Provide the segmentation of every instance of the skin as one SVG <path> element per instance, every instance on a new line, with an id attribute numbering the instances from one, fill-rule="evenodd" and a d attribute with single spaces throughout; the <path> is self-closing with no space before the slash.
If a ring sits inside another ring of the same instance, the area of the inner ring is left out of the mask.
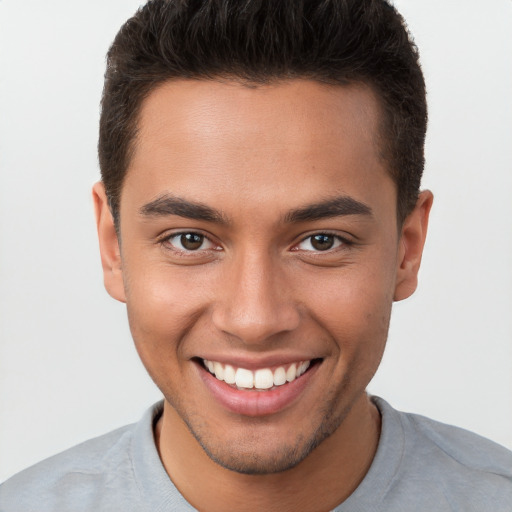
<path id="1" fill-rule="evenodd" d="M 293 80 L 257 87 L 222 81 L 175 81 L 156 88 L 143 103 L 135 152 L 127 173 L 120 200 L 119 241 L 101 182 L 93 188 L 106 290 L 116 299 L 126 303 L 132 335 L 143 363 L 165 397 L 164 412 L 155 430 L 157 446 L 166 471 L 187 500 L 199 510 L 290 510 L 313 511 L 330 510 L 353 492 L 368 470 L 379 442 L 380 416 L 364 391 L 380 363 L 386 341 L 392 302 L 406 298 L 415 290 L 432 198 L 430 191 L 422 192 L 415 209 L 397 229 L 396 190 L 377 145 L 380 108 L 373 91 L 366 86 L 329 86 L 306 80 Z M 293 358 L 320 360 L 309 374 L 306 387 L 291 403 L 274 414 L 256 415 L 233 414 L 214 399 L 201 377 L 200 358 L 262 367 Z M 337 215 L 289 219 L 292 212 L 342 196 L 366 207 L 366 211 L 337 211 Z M 163 211 L 147 206 L 172 197 L 206 206 L 217 214 L 208 218 L 190 218 L 172 208 Z M 177 233 L 197 233 L 206 237 L 197 250 L 185 250 Z M 326 233 L 333 247 L 324 251 L 314 248 L 311 236 Z"/>

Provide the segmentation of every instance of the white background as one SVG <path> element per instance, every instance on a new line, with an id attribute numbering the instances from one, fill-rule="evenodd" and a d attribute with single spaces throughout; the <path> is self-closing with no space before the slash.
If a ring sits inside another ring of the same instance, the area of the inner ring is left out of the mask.
<path id="1" fill-rule="evenodd" d="M 98 113 L 105 53 L 120 24 L 139 6 L 136 0 L 90 0 L 82 3 L 65 0 L 0 0 L 0 481 L 28 465 L 83 440 L 136 420 L 159 395 L 147 376 L 132 345 L 123 306 L 110 299 L 103 288 L 89 188 L 99 176 L 96 153 Z M 397 408 L 417 412 L 473 430 L 512 448 L 512 2 L 508 0 L 397 0 L 421 50 L 429 93 L 430 118 L 424 186 L 433 189 L 436 197 L 418 293 L 411 299 L 395 306 L 387 354 L 369 390 L 388 399 Z"/>

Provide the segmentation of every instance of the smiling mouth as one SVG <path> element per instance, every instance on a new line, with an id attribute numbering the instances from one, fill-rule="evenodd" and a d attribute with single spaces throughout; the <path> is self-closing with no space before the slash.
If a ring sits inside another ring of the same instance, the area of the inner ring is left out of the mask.
<path id="1" fill-rule="evenodd" d="M 248 369 L 220 363 L 220 362 L 202 359 L 203 366 L 208 371 L 218 380 L 222 381 L 236 389 L 243 390 L 247 390 L 251 389 L 259 391 L 268 391 L 292 382 L 299 378 L 311 368 L 311 366 L 321 361 L 318 359 L 299 361 L 274 368 L 263 368 L 253 371 Z"/>

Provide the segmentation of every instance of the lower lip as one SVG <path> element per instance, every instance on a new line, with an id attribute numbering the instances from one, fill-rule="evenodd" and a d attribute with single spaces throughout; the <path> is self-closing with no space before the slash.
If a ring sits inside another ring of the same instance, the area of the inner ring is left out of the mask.
<path id="1" fill-rule="evenodd" d="M 263 416 L 277 413 L 290 406 L 305 390 L 309 382 L 313 377 L 320 365 L 318 364 L 313 365 L 306 373 L 291 382 L 267 391 L 249 390 L 242 390 L 235 388 L 216 378 L 200 364 L 198 364 L 200 376 L 208 389 L 217 401 L 225 408 L 234 413 L 247 416 Z"/>

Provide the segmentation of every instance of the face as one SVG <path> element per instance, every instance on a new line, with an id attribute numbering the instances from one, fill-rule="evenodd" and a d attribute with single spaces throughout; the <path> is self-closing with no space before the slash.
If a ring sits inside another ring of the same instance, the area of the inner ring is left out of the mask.
<path id="1" fill-rule="evenodd" d="M 249 473 L 269 473 L 293 467 L 336 430 L 365 397 L 364 390 L 377 369 L 385 345 L 393 297 L 402 298 L 411 285 L 404 261 L 414 244 L 404 241 L 404 231 L 397 228 L 396 189 L 378 152 L 379 107 L 371 90 L 363 86 L 337 87 L 299 80 L 252 88 L 233 82 L 199 81 L 174 81 L 155 89 L 143 105 L 134 156 L 129 167 L 120 200 L 120 252 L 104 207 L 99 222 L 107 289 L 116 298 L 126 302 L 131 330 L 140 358 L 165 397 L 169 420 L 183 422 L 212 459 L 229 469 Z"/>

